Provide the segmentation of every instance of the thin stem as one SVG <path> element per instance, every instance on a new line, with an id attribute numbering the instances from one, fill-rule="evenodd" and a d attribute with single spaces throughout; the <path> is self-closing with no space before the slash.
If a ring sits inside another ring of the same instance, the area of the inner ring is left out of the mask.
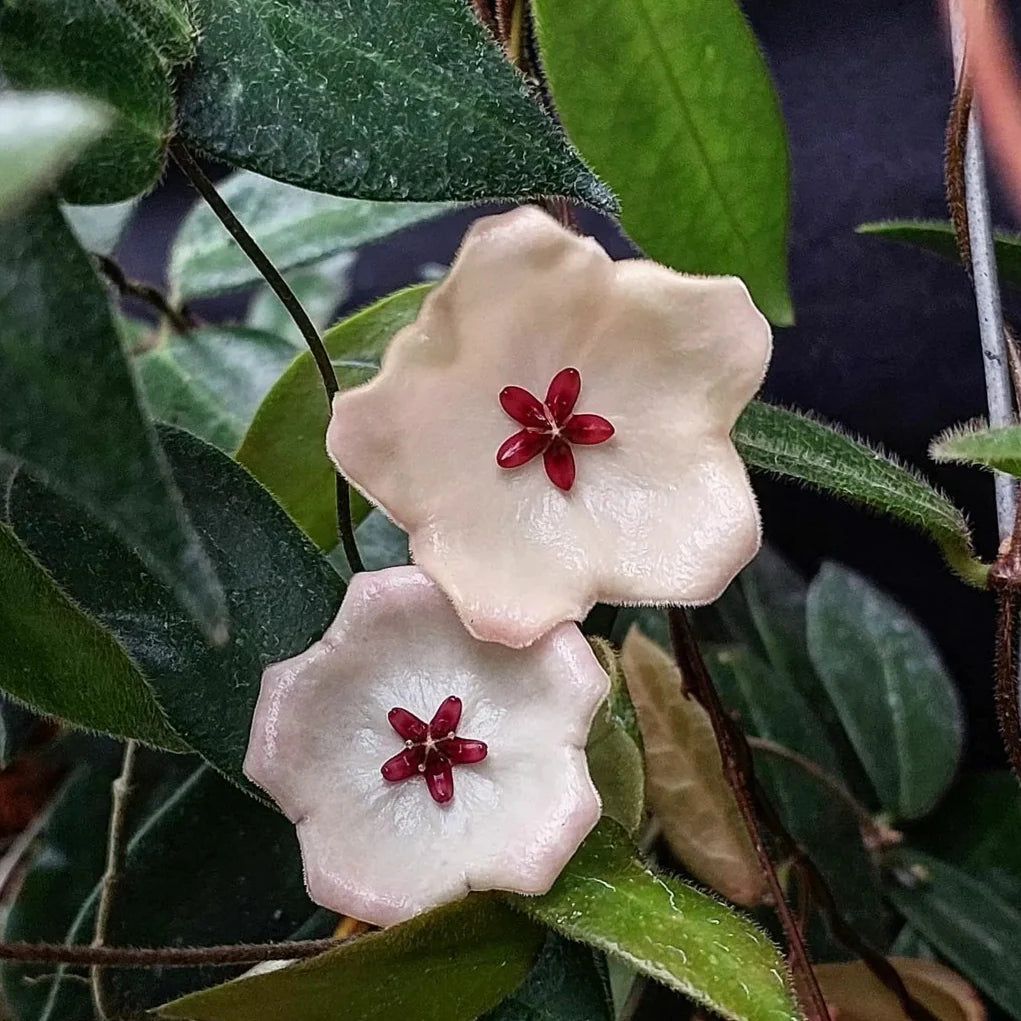
<path id="1" fill-rule="evenodd" d="M 312 355 L 322 380 L 328 407 L 331 413 L 333 400 L 340 388 L 335 370 L 316 327 L 284 278 L 219 194 L 200 166 L 179 138 L 170 142 L 169 151 L 180 168 L 242 250 L 255 266 L 281 302 L 303 337 Z M 349 487 L 338 475 L 337 494 L 338 533 L 348 562 L 353 572 L 364 571 L 354 534 Z"/>
<path id="2" fill-rule="evenodd" d="M 144 948 L 109 946 L 80 946 L 18 942 L 0 943 L 0 960 L 16 961 L 21 963 L 113 968 L 167 968 L 253 964 L 274 960 L 296 960 L 310 958 L 345 944 L 352 940 L 321 939 L 278 943 L 222 945 L 199 948 L 164 947 L 158 948 Z"/>
<path id="3" fill-rule="evenodd" d="M 818 1021 L 832 1021 L 806 950 L 802 934 L 787 901 L 766 845 L 765 836 L 759 824 L 753 792 L 755 783 L 751 751 L 740 730 L 724 709 L 707 668 L 685 612 L 673 607 L 668 613 L 671 638 L 677 663 L 687 690 L 707 710 L 719 750 L 725 776 L 731 789 L 770 891 L 774 908 L 785 932 L 792 971 L 799 995 L 805 1002 L 810 1017 Z"/>
<path id="4" fill-rule="evenodd" d="M 105 945 L 117 888 L 123 869 L 127 851 L 127 811 L 131 793 L 133 772 L 138 746 L 136 741 L 128 740 L 125 745 L 120 773 L 113 782 L 111 794 L 111 812 L 108 832 L 106 864 L 102 882 L 95 923 L 93 947 L 99 948 Z M 95 1012 L 100 1021 L 106 1021 L 110 1014 L 104 999 L 101 966 L 95 965 L 91 968 L 90 981 Z"/>
<path id="5" fill-rule="evenodd" d="M 161 317 L 165 319 L 177 333 L 186 333 L 195 328 L 197 324 L 185 311 L 174 308 L 157 288 L 147 284 L 129 279 L 116 261 L 106 255 L 96 254 L 94 256 L 100 269 L 120 295 L 135 298 L 147 304 L 158 312 Z"/>

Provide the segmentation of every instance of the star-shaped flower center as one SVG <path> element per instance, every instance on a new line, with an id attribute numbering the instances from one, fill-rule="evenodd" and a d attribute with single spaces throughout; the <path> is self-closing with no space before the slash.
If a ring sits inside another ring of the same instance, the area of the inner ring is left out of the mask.
<path id="1" fill-rule="evenodd" d="M 462 711 L 462 701 L 455 696 L 449 696 L 441 704 L 429 723 L 425 723 L 407 709 L 395 707 L 388 714 L 389 723 L 406 744 L 404 750 L 386 761 L 380 769 L 384 779 L 391 782 L 403 781 L 417 775 L 424 775 L 430 795 L 439 804 L 450 802 L 454 794 L 452 765 L 478 763 L 487 757 L 488 749 L 484 742 L 459 738 L 456 734 Z"/>
<path id="2" fill-rule="evenodd" d="M 546 473 L 551 482 L 564 491 L 572 489 L 576 475 L 576 466 L 571 444 L 593 445 L 605 442 L 613 436 L 615 427 L 606 419 L 596 414 L 573 414 L 581 389 L 581 376 L 576 368 L 565 368 L 556 374 L 550 384 L 544 402 L 540 402 L 530 391 L 518 386 L 507 386 L 500 392 L 499 401 L 506 413 L 524 427 L 504 441 L 496 454 L 499 467 L 509 469 L 519 467 L 542 453 Z"/>

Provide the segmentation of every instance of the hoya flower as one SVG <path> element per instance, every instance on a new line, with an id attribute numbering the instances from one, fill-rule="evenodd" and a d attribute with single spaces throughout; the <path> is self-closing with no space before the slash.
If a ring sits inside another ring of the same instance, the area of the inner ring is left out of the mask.
<path id="1" fill-rule="evenodd" d="M 645 260 L 612 261 L 594 240 L 576 236 L 533 207 L 476 221 L 446 279 L 427 296 L 417 320 L 393 337 L 375 380 L 336 396 L 326 446 L 343 475 L 409 533 L 413 560 L 444 588 L 472 635 L 516 647 L 526 646 L 558 622 L 582 619 L 594 603 L 695 605 L 713 601 L 759 548 L 761 526 L 746 472 L 729 436 L 737 417 L 761 383 L 770 352 L 770 329 L 738 278 L 685 276 Z"/>
<path id="2" fill-rule="evenodd" d="M 600 816 L 600 801 L 588 773 L 584 748 L 595 711 L 608 692 L 608 679 L 576 625 L 563 623 L 525 651 L 479 641 L 465 631 L 442 591 L 418 568 L 402 567 L 354 576 L 339 614 L 322 639 L 301 655 L 269 667 L 264 673 L 245 763 L 245 773 L 270 794 L 297 827 L 310 897 L 325 907 L 379 925 L 391 925 L 474 890 L 501 889 L 530 894 L 545 893 Z"/>

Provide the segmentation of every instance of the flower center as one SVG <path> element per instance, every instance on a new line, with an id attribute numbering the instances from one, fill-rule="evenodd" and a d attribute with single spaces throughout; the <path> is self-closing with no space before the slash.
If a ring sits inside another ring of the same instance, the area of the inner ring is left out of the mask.
<path id="1" fill-rule="evenodd" d="M 506 413 L 524 427 L 502 443 L 496 455 L 498 466 L 508 469 L 520 467 L 542 453 L 546 473 L 551 482 L 563 491 L 570 491 L 577 473 L 571 444 L 593 445 L 605 442 L 614 435 L 614 427 L 605 417 L 592 414 L 573 414 L 581 389 L 581 376 L 576 368 L 565 368 L 555 375 L 548 388 L 544 403 L 539 401 L 530 391 L 518 386 L 507 386 L 500 392 L 499 401 Z"/>
<path id="2" fill-rule="evenodd" d="M 489 750 L 484 742 L 460 738 L 456 734 L 462 711 L 462 701 L 455 696 L 449 696 L 441 704 L 429 723 L 423 721 L 406 709 L 395 707 L 388 714 L 388 721 L 399 736 L 404 739 L 404 749 L 386 761 L 381 768 L 383 779 L 392 782 L 403 781 L 417 775 L 424 775 L 432 799 L 441 804 L 451 801 L 454 792 L 452 766 L 476 763 L 486 758 Z"/>

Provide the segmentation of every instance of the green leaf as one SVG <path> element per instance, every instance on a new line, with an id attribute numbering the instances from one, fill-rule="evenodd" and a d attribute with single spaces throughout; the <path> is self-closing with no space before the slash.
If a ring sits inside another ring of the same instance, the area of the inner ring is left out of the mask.
<path id="1" fill-rule="evenodd" d="M 956 968 L 1011 1016 L 1021 1016 L 1021 974 L 1017 966 L 1017 938 L 1021 928 L 1021 910 L 1007 903 L 993 888 L 945 862 L 913 850 L 905 850 L 896 857 L 897 873 L 910 878 L 907 885 L 891 885 L 887 892 L 888 897 L 914 928 Z"/>
<path id="2" fill-rule="evenodd" d="M 616 824 L 603 819 L 586 840 L 547 895 L 533 898 L 509 897 L 517 908 L 571 939 L 579 940 L 624 960 L 638 971 L 679 991 L 725 1017 L 742 1021 L 795 1021 L 802 1017 L 793 999 L 783 959 L 767 936 L 741 914 L 681 881 L 652 872 L 640 861 L 630 840 Z"/>
<path id="3" fill-rule="evenodd" d="M 608 210 L 614 199 L 587 169 L 468 8 L 461 0 L 343 0 L 327 4 L 312 0 L 194 0 L 195 19 L 203 29 L 196 59 L 180 78 L 181 129 L 185 139 L 206 154 L 273 178 L 318 191 L 366 199 L 427 201 L 533 197 L 558 193 Z"/>
<path id="4" fill-rule="evenodd" d="M 228 452 L 236 449 L 264 397 L 304 347 L 272 334 L 240 327 L 206 327 L 184 334 L 171 333 L 158 347 L 139 358 L 136 363 L 152 414 L 157 420 L 184 428 Z"/>
<path id="5" fill-rule="evenodd" d="M 523 985 L 482 1018 L 481 1021 L 614 1021 L 605 964 L 601 956 L 586 946 L 566 940 L 551 931 L 547 936 L 539 957 L 530 975 Z"/>
<path id="6" fill-rule="evenodd" d="M 959 257 L 952 226 L 948 221 L 928 220 L 890 220 L 862 224 L 856 229 L 859 234 L 872 235 L 922 248 L 958 263 Z M 997 230 L 994 241 L 999 273 L 1002 280 L 1015 285 L 1021 285 L 1021 236 Z"/>
<path id="7" fill-rule="evenodd" d="M 559 115 L 581 154 L 620 197 L 624 230 L 649 257 L 681 271 L 703 274 L 734 274 L 745 280 L 756 302 L 773 322 L 787 326 L 794 318 L 787 286 L 788 155 L 782 115 L 763 56 L 735 0 L 600 0 L 596 3 L 535 0 L 534 11 L 542 57 Z"/>
<path id="8" fill-rule="evenodd" d="M 130 841 L 107 931 L 107 941 L 117 945 L 196 946 L 284 940 L 316 910 L 305 893 L 301 862 L 291 822 L 236 789 L 202 765 L 153 812 Z M 168 1000 L 211 985 L 245 970 L 240 968 L 105 969 L 102 973 L 104 999 L 117 1017 L 135 1016 Z M 70 944 L 91 942 L 100 888 L 96 887 L 83 905 L 65 940 Z M 57 985 L 40 1021 L 65 1021 L 61 990 Z"/>
<path id="9" fill-rule="evenodd" d="M 929 448 L 930 455 L 936 462 L 959 462 L 1002 471 L 1015 476 L 1021 476 L 1021 426 L 1013 426 L 993 429 L 978 427 L 953 427 L 934 439 Z"/>
<path id="10" fill-rule="evenodd" d="M 53 185 L 84 149 L 104 131 L 110 122 L 109 114 L 102 105 L 80 97 L 55 93 L 25 93 L 5 92 L 0 95 L 0 215 L 16 209 Z"/>
<path id="11" fill-rule="evenodd" d="M 267 494 L 238 464 L 190 434 L 163 428 L 164 447 L 181 485 L 184 501 L 224 580 L 233 625 L 229 642 L 212 648 L 144 565 L 86 515 L 45 488 L 19 476 L 10 494 L 11 526 L 69 594 L 118 638 L 153 688 L 172 725 L 190 745 L 230 779 L 247 787 L 241 768 L 264 666 L 300 653 L 320 637 L 337 610 L 344 590 L 339 577 Z"/>
<path id="12" fill-rule="evenodd" d="M 963 726 L 957 693 L 931 639 L 903 607 L 853 572 L 833 563 L 826 563 L 811 584 L 807 604 L 808 638 L 813 662 L 846 731 L 885 809 L 897 819 L 920 818 L 934 806 L 953 779 L 962 750 Z"/>
<path id="13" fill-rule="evenodd" d="M 5 394 L 0 413 L 0 446 L 69 497 L 80 502 L 145 559 L 150 569 L 172 588 L 179 600 L 215 640 L 221 639 L 225 630 L 223 592 L 201 543 L 187 517 L 157 437 L 141 406 L 102 285 L 56 208 L 48 201 L 0 224 L 0 373 Z"/>
<path id="14" fill-rule="evenodd" d="M 863 844 L 859 820 L 838 796 L 798 765 L 773 752 L 758 748 L 755 752 L 756 771 L 787 829 L 809 854 L 826 879 L 843 914 L 873 945 L 882 945 L 885 936 L 879 874 Z M 725 707 L 737 715 L 745 732 L 807 758 L 846 788 L 839 758 L 813 706 L 786 680 L 755 657 L 740 649 L 719 649 L 706 658 Z"/>
<path id="15" fill-rule="evenodd" d="M 167 1004 L 158 1011 L 160 1017 L 198 1021 L 336 1021 L 339 1010 L 347 1021 L 460 1021 L 472 1021 L 524 981 L 543 940 L 542 930 L 490 895 L 474 895 L 467 899 L 438 909 L 290 967 L 224 984 Z"/>
<path id="16" fill-rule="evenodd" d="M 115 640 L 68 599 L 7 527 L 0 524 L 0 575 L 3 579 L 3 592 L 0 598 L 0 688 L 41 714 L 56 716 L 79 727 L 137 739 L 154 746 L 185 751 L 187 747 L 171 729 L 150 688 Z"/>
<path id="17" fill-rule="evenodd" d="M 420 222 L 440 216 L 452 208 L 448 204 L 381 202 L 335 197 L 300 188 L 242 170 L 219 182 L 216 188 L 280 272 L 308 265 L 341 252 L 354 250 Z M 169 276 L 174 296 L 186 300 L 221 294 L 262 282 L 263 278 L 205 202 L 194 205 L 174 239 L 170 257 Z"/>
<path id="18" fill-rule="evenodd" d="M 749 466 L 804 483 L 845 500 L 887 514 L 932 536 L 952 568 L 966 581 L 984 588 L 989 568 L 975 560 L 969 528 L 961 511 L 922 477 L 889 456 L 807 415 L 754 400 L 739 417 L 733 436 L 737 449 Z"/>
<path id="19" fill-rule="evenodd" d="M 91 253 L 109 256 L 113 255 L 137 207 L 136 199 L 130 199 L 106 205 L 62 205 L 62 212 L 83 249 Z"/>
<path id="20" fill-rule="evenodd" d="M 325 451 L 325 437 L 329 414 L 320 378 L 310 353 L 301 355 L 275 385 L 260 406 L 236 456 L 275 497 L 280 504 L 322 549 L 331 549 L 337 544 L 335 470 Z M 337 368 L 342 387 L 367 381 L 376 371 L 381 353 L 393 334 L 414 320 L 430 286 L 421 284 L 395 293 L 333 327 L 324 337 L 324 343 Z M 361 517 L 367 512 L 367 506 L 362 502 Z"/>
<path id="21" fill-rule="evenodd" d="M 131 15 L 130 8 L 145 9 L 140 0 L 22 0 L 0 7 L 0 65 L 14 86 L 29 89 L 63 90 L 105 103 L 115 117 L 106 132 L 62 180 L 62 194 L 68 201 L 84 203 L 114 203 L 150 189 L 162 171 L 166 145 L 174 128 L 174 104 L 162 54 Z"/>

